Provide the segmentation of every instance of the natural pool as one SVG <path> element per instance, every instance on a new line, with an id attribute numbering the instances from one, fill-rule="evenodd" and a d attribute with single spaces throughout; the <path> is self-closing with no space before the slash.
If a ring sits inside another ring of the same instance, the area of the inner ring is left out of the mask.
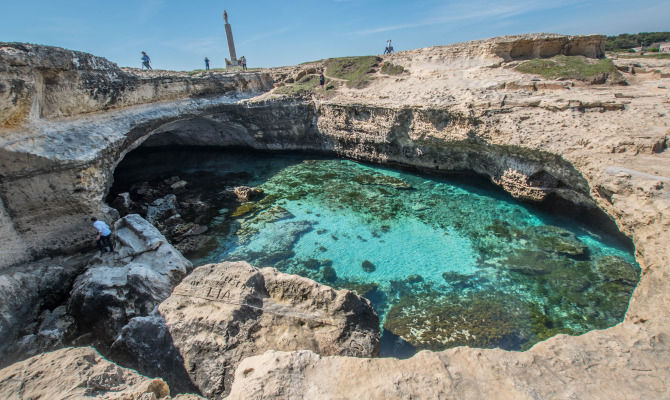
<path id="1" fill-rule="evenodd" d="M 233 151 L 164 150 L 160 152 L 130 153 L 116 171 L 116 180 L 123 182 L 157 179 L 178 175 L 189 182 L 188 193 L 219 207 L 205 219 L 214 242 L 190 259 L 197 265 L 225 260 L 245 260 L 258 267 L 271 266 L 285 272 L 303 275 L 334 287 L 351 289 L 368 298 L 379 314 L 382 327 L 382 355 L 408 356 L 418 349 L 440 350 L 461 345 L 523 350 L 558 333 L 579 334 L 612 326 L 622 321 L 639 274 L 630 243 L 595 226 L 585 226 L 574 220 L 548 214 L 516 201 L 491 185 L 473 184 L 362 164 L 347 160 L 288 154 L 274 154 Z M 264 189 L 263 198 L 234 207 L 224 207 L 221 197 L 227 186 L 251 185 Z"/>

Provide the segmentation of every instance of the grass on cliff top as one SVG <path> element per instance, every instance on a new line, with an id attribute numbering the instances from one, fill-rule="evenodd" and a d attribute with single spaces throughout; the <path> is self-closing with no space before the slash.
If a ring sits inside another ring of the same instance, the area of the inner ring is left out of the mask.
<path id="1" fill-rule="evenodd" d="M 275 93 L 294 96 L 304 96 L 313 93 L 319 86 L 319 75 L 307 75 L 298 81 L 292 84 L 280 87 L 275 90 Z"/>
<path id="2" fill-rule="evenodd" d="M 548 59 L 534 59 L 526 61 L 516 67 L 516 70 L 521 72 L 540 75 L 548 79 L 574 79 L 578 80 L 589 81 L 600 74 L 610 74 L 617 75 L 618 71 L 610 59 L 593 60 L 582 56 L 567 56 L 559 55 Z"/>
<path id="3" fill-rule="evenodd" d="M 330 77 L 345 80 L 348 87 L 355 88 L 363 88 L 372 80 L 375 73 L 377 72 L 381 58 L 376 56 L 362 56 L 358 57 L 353 57 L 333 58 L 325 61 L 326 71 L 326 75 Z"/>

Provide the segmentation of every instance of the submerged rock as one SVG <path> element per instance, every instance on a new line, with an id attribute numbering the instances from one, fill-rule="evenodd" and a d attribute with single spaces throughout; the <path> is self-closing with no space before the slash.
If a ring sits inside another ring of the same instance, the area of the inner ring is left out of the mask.
<path id="1" fill-rule="evenodd" d="M 242 359 L 251 355 L 260 354 L 270 349 L 287 350 L 309 349 L 324 355 L 341 355 L 368 357 L 377 355 L 379 350 L 379 324 L 378 317 L 368 301 L 346 290 L 336 290 L 299 276 L 283 274 L 272 268 L 257 269 L 244 262 L 205 265 L 194 270 L 159 307 L 175 348 L 183 358 L 185 369 L 192 381 L 203 394 L 211 398 L 220 398 L 229 391 L 235 368 Z M 139 345 L 122 345 L 118 340 L 113 349 L 125 348 L 130 357 L 147 360 L 147 353 L 156 360 L 155 370 L 172 368 L 176 365 L 160 362 L 162 351 L 167 348 L 163 340 L 149 341 L 158 347 L 142 348 L 144 326 L 153 325 L 153 332 L 162 332 L 155 320 L 144 319 L 142 323 L 135 321 L 124 328 L 122 341 L 128 343 L 135 342 Z M 169 376 L 174 372 L 166 371 L 160 376 Z M 168 341 L 167 333 L 158 335 Z"/>
<path id="2" fill-rule="evenodd" d="M 237 186 L 233 190 L 239 202 L 245 202 L 249 201 L 256 200 L 262 197 L 264 192 L 262 189 L 253 187 L 245 186 Z"/>
<path id="3" fill-rule="evenodd" d="M 530 307 L 522 301 L 494 293 L 476 293 L 463 297 L 454 294 L 443 296 L 436 293 L 420 295 L 415 295 L 401 298 L 387 313 L 384 328 L 408 342 L 418 349 L 440 350 L 463 345 L 486 348 L 499 347 L 511 350 L 519 349 L 533 332 L 522 324 L 529 319 L 528 311 Z"/>
<path id="4" fill-rule="evenodd" d="M 354 181 L 362 185 L 372 185 L 387 186 L 396 189 L 401 189 L 405 190 L 412 189 L 411 185 L 403 180 L 402 179 L 386 175 L 361 174 L 354 177 Z"/>
<path id="5" fill-rule="evenodd" d="M 640 278 L 640 273 L 639 269 L 619 257 L 613 256 L 608 256 L 598 259 L 594 265 L 594 269 L 602 276 L 605 281 L 618 282 L 626 285 L 635 286 Z"/>
<path id="6" fill-rule="evenodd" d="M 565 229 L 559 227 L 546 225 L 531 228 L 529 233 L 531 236 L 533 244 L 538 248 L 547 252 L 556 253 L 574 258 L 582 258 L 588 255 L 588 247 L 578 239 L 575 234 Z"/>
<path id="7" fill-rule="evenodd" d="M 362 269 L 366 272 L 370 273 L 375 271 L 376 268 L 375 267 L 373 263 L 367 260 L 364 260 L 362 263 Z"/>
<path id="8" fill-rule="evenodd" d="M 325 266 L 321 271 L 321 279 L 326 282 L 330 283 L 334 283 L 337 279 L 337 274 L 335 269 L 331 266 Z"/>

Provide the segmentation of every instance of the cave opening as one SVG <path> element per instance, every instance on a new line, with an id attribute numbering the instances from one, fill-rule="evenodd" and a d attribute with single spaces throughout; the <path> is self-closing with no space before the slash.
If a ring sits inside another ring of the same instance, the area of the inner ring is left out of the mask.
<path id="1" fill-rule="evenodd" d="M 219 261 L 244 260 L 257 267 L 270 266 L 287 273 L 302 275 L 338 289 L 350 289 L 369 300 L 380 316 L 381 355 L 405 358 L 422 349 L 440 350 L 461 345 L 522 351 L 558 333 L 577 335 L 621 323 L 640 274 L 631 243 L 603 212 L 572 207 L 553 197 L 540 205 L 523 204 L 481 177 L 471 173 L 437 175 L 413 170 L 382 167 L 329 156 L 303 153 L 260 152 L 245 148 L 176 147 L 141 147 L 128 154 L 115 171 L 107 202 L 123 213 L 139 213 L 157 227 L 196 266 Z"/>

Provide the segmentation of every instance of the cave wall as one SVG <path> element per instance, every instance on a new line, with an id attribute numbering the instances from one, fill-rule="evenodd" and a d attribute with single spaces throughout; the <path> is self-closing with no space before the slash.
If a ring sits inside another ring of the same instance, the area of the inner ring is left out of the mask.
<path id="1" fill-rule="evenodd" d="M 386 165 L 410 167 L 433 172 L 472 171 L 488 177 L 513 195 L 523 200 L 542 201 L 549 195 L 555 195 L 582 206 L 594 207 L 586 180 L 567 161 L 556 155 L 519 147 L 487 143 L 478 133 L 480 124 L 477 118 L 444 108 L 431 109 L 406 107 L 396 108 L 364 105 L 316 104 L 309 100 L 275 99 L 262 101 L 211 105 L 187 112 L 168 115 L 159 114 L 154 118 L 143 117 L 142 122 L 123 125 L 127 132 L 121 132 L 107 143 L 100 143 L 90 158 L 75 162 L 65 162 L 18 152 L 5 152 L 0 159 L 0 166 L 4 175 L 0 183 L 0 194 L 5 204 L 4 215 L 9 216 L 11 228 L 5 234 L 16 247 L 30 250 L 30 254 L 20 252 L 5 258 L 4 266 L 21 260 L 59 252 L 69 252 L 92 246 L 94 233 L 88 221 L 91 215 L 112 219 L 116 214 L 103 201 L 113 182 L 114 169 L 127 153 L 140 146 L 177 145 L 227 147 L 233 146 L 282 151 L 292 150 L 316 152 Z M 509 171 L 516 172 L 510 179 Z"/>

